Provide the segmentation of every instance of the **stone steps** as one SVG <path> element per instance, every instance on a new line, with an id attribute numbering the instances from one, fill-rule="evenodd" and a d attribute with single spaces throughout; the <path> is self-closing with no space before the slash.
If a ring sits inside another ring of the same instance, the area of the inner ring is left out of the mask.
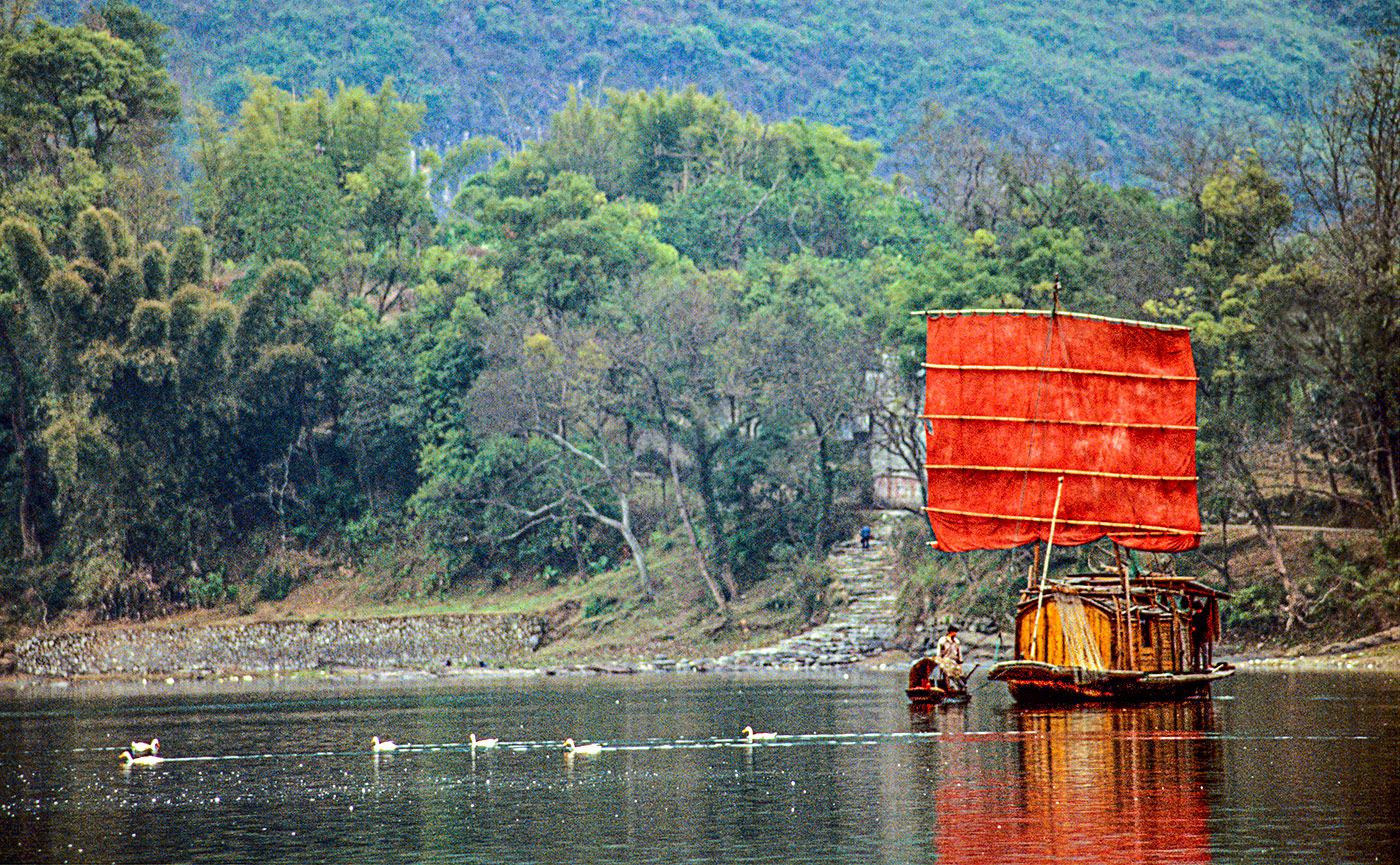
<path id="1" fill-rule="evenodd" d="M 894 574 L 894 554 L 888 543 L 890 526 L 882 519 L 874 527 L 874 539 L 870 550 L 862 550 L 858 541 L 844 542 L 833 550 L 833 578 L 840 584 L 849 600 L 829 621 L 767 647 L 739 652 L 716 660 L 716 666 L 732 669 L 794 668 L 836 666 L 855 663 L 863 658 L 883 653 L 894 638 L 898 594 Z"/>

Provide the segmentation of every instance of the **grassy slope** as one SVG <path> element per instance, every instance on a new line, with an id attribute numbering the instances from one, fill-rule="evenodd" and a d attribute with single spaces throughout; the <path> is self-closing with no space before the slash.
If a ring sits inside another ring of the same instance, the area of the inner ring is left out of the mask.
<path id="1" fill-rule="evenodd" d="M 420 583 L 391 576 L 393 552 L 384 550 L 386 568 L 353 570 L 321 560 L 317 575 L 278 601 L 256 601 L 257 587 L 241 586 L 241 602 L 188 612 L 149 624 L 160 627 L 217 625 L 259 621 L 467 614 L 524 614 L 541 616 L 551 621 L 551 641 L 533 657 L 539 665 L 654 659 L 703 659 L 773 642 L 826 616 L 826 602 L 841 603 L 841 593 L 829 586 L 830 572 L 825 566 L 808 567 L 799 574 L 782 573 L 750 588 L 733 607 L 729 628 L 715 612 L 683 546 L 669 542 L 648 557 L 657 589 L 652 600 L 643 600 L 637 586 L 635 569 L 625 568 L 588 577 L 565 578 L 553 584 L 527 578 L 494 590 L 485 584 L 468 584 L 443 593 L 424 591 Z M 91 628 L 90 623 L 72 617 L 57 628 Z M 132 622 L 119 622 L 99 627 L 131 628 Z"/>

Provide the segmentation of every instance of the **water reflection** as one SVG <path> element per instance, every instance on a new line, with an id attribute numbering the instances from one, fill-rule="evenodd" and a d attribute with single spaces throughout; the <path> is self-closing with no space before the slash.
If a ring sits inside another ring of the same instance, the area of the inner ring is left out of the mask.
<path id="1" fill-rule="evenodd" d="M 1102 710 L 1067 710 L 1017 713 L 1018 728 L 1045 734 L 1021 742 L 1021 771 L 1027 820 L 1021 826 L 1020 846 L 1038 850 L 1038 858 L 1106 862 L 1192 863 L 1210 861 L 1208 779 L 1218 775 L 1219 754 L 1213 706 L 1209 701 Z"/>
<path id="2" fill-rule="evenodd" d="M 1220 755 L 1214 708 L 1208 700 L 1189 703 L 1122 708 L 1006 710 L 1005 734 L 999 738 L 971 727 L 966 707 L 943 707 L 931 713 L 911 712 L 911 729 L 938 735 L 937 746 L 919 749 L 922 773 L 932 780 L 923 796 L 922 833 L 934 842 L 924 850 L 930 858 L 949 863 L 1034 863 L 1053 862 L 1134 863 L 1193 863 L 1211 861 L 1209 783 L 1220 774 Z"/>

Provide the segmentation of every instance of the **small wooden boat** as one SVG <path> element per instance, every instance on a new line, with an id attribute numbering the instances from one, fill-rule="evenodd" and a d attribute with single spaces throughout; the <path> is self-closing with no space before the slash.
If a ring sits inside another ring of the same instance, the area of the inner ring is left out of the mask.
<path id="1" fill-rule="evenodd" d="M 1195 465 L 1196 379 L 1188 328 L 1067 313 L 1051 309 L 928 311 L 925 410 L 927 507 L 936 549 L 955 553 L 1044 543 L 1044 568 L 1033 567 L 1017 608 L 1015 656 L 991 668 L 989 679 L 1005 682 L 1017 703 L 1176 700 L 1207 695 L 1212 682 L 1232 673 L 1231 667 L 1211 663 L 1211 647 L 1219 632 L 1218 602 L 1228 596 L 1188 577 L 1140 573 L 1132 551 L 1167 555 L 1197 548 L 1201 534 Z M 1105 573 L 1049 578 L 1053 547 L 1094 544 L 1111 539 L 1115 565 Z"/>
<path id="2" fill-rule="evenodd" d="M 920 658 L 911 666 L 906 694 L 913 707 L 926 707 L 946 704 L 967 702 L 970 698 L 969 692 L 964 688 L 951 687 L 943 676 L 941 670 L 933 658 Z"/>

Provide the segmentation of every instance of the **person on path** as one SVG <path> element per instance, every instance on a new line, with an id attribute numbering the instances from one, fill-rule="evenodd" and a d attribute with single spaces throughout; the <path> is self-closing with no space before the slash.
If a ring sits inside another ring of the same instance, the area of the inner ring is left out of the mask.
<path id="1" fill-rule="evenodd" d="M 943 674 L 947 690 L 965 690 L 962 669 L 962 645 L 958 637 L 958 629 L 956 625 L 950 624 L 944 637 L 938 641 L 936 661 Z"/>
<path id="2" fill-rule="evenodd" d="M 869 549 L 872 536 L 872 529 L 867 525 L 860 528 L 860 537 L 862 549 Z"/>

